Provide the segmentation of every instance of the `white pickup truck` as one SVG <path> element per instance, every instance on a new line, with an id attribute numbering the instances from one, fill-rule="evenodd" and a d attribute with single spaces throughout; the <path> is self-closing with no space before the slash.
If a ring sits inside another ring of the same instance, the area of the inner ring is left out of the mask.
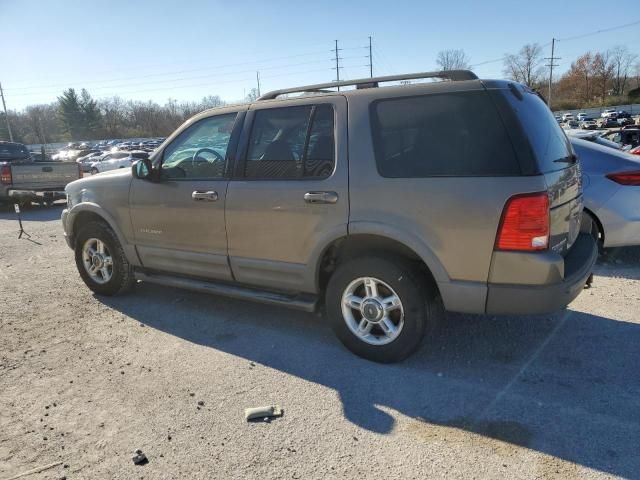
<path id="1" fill-rule="evenodd" d="M 24 205 L 34 202 L 50 204 L 56 200 L 65 198 L 64 188 L 68 183 L 83 177 L 77 162 L 34 162 L 29 151 L 23 144 L 0 141 L 0 203 L 16 203 Z"/>

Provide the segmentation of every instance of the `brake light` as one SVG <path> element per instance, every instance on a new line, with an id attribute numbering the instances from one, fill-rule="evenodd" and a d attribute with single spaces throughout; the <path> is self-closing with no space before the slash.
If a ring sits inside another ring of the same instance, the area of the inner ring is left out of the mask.
<path id="1" fill-rule="evenodd" d="M 630 150 L 629 153 L 636 155 L 640 155 L 640 146 L 639 146 Z"/>
<path id="2" fill-rule="evenodd" d="M 640 170 L 636 171 L 632 171 L 622 172 L 607 174 L 606 177 L 611 180 L 621 185 L 632 186 L 640 186 Z"/>
<path id="3" fill-rule="evenodd" d="M 549 216 L 549 201 L 547 191 L 530 194 L 515 195 L 508 200 L 504 208 L 495 246 L 496 250 L 527 251 L 537 251 L 547 249 L 549 244 L 550 223 Z"/>
<path id="4" fill-rule="evenodd" d="M 1 166 L 0 167 L 0 183 L 4 185 L 8 185 L 12 184 L 12 177 L 11 168 L 9 164 L 5 164 Z"/>

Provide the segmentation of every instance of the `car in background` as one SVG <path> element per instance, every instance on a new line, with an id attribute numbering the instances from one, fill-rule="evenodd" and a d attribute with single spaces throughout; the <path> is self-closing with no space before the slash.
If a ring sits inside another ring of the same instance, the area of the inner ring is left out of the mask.
<path id="1" fill-rule="evenodd" d="M 584 117 L 582 121 L 580 123 L 580 128 L 587 130 L 593 130 L 597 129 L 597 125 L 596 121 L 592 118 L 588 117 Z"/>
<path id="2" fill-rule="evenodd" d="M 584 212 L 591 217 L 598 229 L 598 238 L 601 248 L 629 246 L 640 245 L 640 218 L 637 213 L 640 200 L 640 161 L 629 153 L 609 148 L 575 137 L 570 137 L 571 143 L 582 165 L 584 203 Z"/>
<path id="3" fill-rule="evenodd" d="M 616 120 L 618 125 L 624 127 L 622 126 L 634 125 L 635 122 L 634 121 L 631 117 L 618 117 Z"/>
<path id="4" fill-rule="evenodd" d="M 107 153 L 103 151 L 98 150 L 79 158 L 75 160 L 79 165 L 81 169 L 84 173 L 90 172 L 91 166 L 94 163 L 104 157 Z"/>
<path id="5" fill-rule="evenodd" d="M 619 127 L 616 118 L 611 117 L 608 117 L 600 119 L 599 123 L 599 127 L 602 128 L 615 128 Z"/>
<path id="6" fill-rule="evenodd" d="M 589 116 L 585 113 L 583 112 L 579 112 L 581 113 L 578 113 L 576 119 L 581 122 L 582 121 L 583 121 Z"/>
<path id="7" fill-rule="evenodd" d="M 91 174 L 96 174 L 111 170 L 122 168 L 130 168 L 135 161 L 149 158 L 149 153 L 142 151 L 132 151 L 130 152 L 115 152 L 107 154 L 99 160 L 91 164 L 90 171 Z"/>
<path id="8" fill-rule="evenodd" d="M 630 113 L 623 110 L 621 110 L 617 112 L 617 117 L 618 119 L 623 118 L 631 119 L 632 117 L 632 115 Z"/>
<path id="9" fill-rule="evenodd" d="M 609 140 L 618 144 L 622 147 L 627 147 L 627 149 L 632 149 L 636 147 L 640 146 L 640 128 L 627 128 L 629 127 L 620 129 L 608 132 L 602 135 L 603 137 Z"/>
<path id="10" fill-rule="evenodd" d="M 569 129 L 564 131 L 569 138 L 577 138 L 604 146 L 610 148 L 617 150 L 622 150 L 622 146 L 619 144 L 604 137 L 601 132 L 595 131 L 586 131 L 582 129 Z"/>
<path id="11" fill-rule="evenodd" d="M 565 122 L 565 127 L 570 129 L 574 129 L 579 128 L 580 124 L 577 120 L 573 119 L 570 119 Z"/>
<path id="12" fill-rule="evenodd" d="M 574 115 L 571 113 L 566 113 L 562 115 L 562 120 L 563 122 L 567 122 L 568 120 L 572 120 L 574 119 Z"/>
<path id="13" fill-rule="evenodd" d="M 562 117 L 559 115 L 554 115 L 554 117 L 559 124 L 562 123 Z"/>
<path id="14" fill-rule="evenodd" d="M 618 112 L 614 109 L 606 109 L 605 111 L 601 113 L 601 118 L 617 118 L 618 114 Z"/>

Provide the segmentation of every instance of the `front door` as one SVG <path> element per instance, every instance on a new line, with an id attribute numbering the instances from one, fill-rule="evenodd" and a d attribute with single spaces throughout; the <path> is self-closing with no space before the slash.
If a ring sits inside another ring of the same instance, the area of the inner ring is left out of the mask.
<path id="1" fill-rule="evenodd" d="M 226 175 L 227 151 L 238 112 L 230 112 L 203 118 L 188 126 L 165 147 L 154 167 L 160 170 L 159 181 L 133 179 L 130 195 L 130 210 L 137 251 L 143 266 L 149 269 L 206 278 L 228 280 L 232 279 L 227 256 L 227 239 L 225 221 L 226 190 L 228 182 Z"/>
<path id="2" fill-rule="evenodd" d="M 235 279 L 242 283 L 258 285 L 265 288 L 312 292 L 315 288 L 316 261 L 323 248 L 333 239 L 347 234 L 348 212 L 347 117 L 346 99 L 341 94 L 314 99 L 254 103 L 247 115 L 248 139 L 241 140 L 242 148 L 236 174 L 229 184 L 226 212 L 230 259 Z"/>

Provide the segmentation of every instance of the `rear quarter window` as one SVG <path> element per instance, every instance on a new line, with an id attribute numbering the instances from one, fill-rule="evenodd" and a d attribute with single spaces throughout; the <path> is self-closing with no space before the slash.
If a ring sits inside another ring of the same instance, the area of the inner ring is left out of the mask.
<path id="1" fill-rule="evenodd" d="M 561 162 L 573 153 L 570 142 L 549 108 L 534 92 L 518 84 L 510 84 L 509 88 L 504 90 L 503 94 L 515 114 L 528 141 L 537 164 L 538 169 L 542 174 L 570 167 L 571 163 Z"/>
<path id="2" fill-rule="evenodd" d="M 376 163 L 380 176 L 395 178 L 414 178 L 438 176 L 507 176 L 520 174 L 519 164 L 502 121 L 489 96 L 483 90 L 478 91 L 435 94 L 379 100 L 373 102 L 370 107 L 372 130 Z"/>

